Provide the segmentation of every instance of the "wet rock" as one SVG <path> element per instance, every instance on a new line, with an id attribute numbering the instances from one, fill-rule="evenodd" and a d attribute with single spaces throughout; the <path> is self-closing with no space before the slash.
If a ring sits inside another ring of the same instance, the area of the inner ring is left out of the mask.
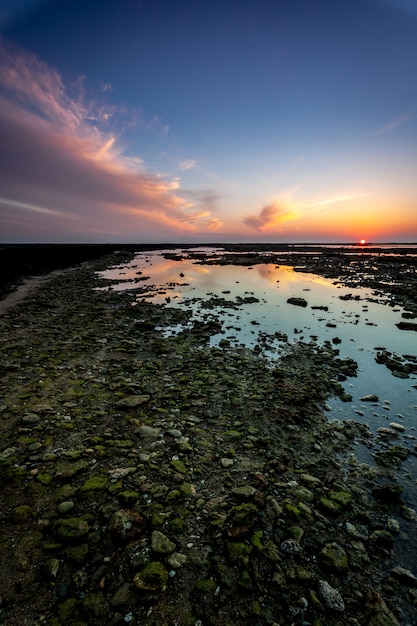
<path id="1" fill-rule="evenodd" d="M 330 609 L 339 612 L 344 612 L 345 606 L 343 599 L 339 591 L 333 587 L 325 580 L 320 580 L 318 586 L 319 594 L 320 598 L 325 606 Z"/>
<path id="2" fill-rule="evenodd" d="M 391 576 L 398 580 L 401 584 L 412 587 L 417 587 L 417 577 L 408 570 L 400 566 L 395 566 L 390 572 Z"/>
<path id="3" fill-rule="evenodd" d="M 374 394 L 371 394 L 363 396 L 360 399 L 360 401 L 371 402 L 378 402 L 379 400 L 378 396 L 377 396 Z"/>
<path id="4" fill-rule="evenodd" d="M 287 303 L 291 304 L 295 306 L 303 307 L 307 307 L 308 303 L 304 298 L 300 297 L 291 297 L 287 299 Z"/>
<path id="5" fill-rule="evenodd" d="M 374 486 L 372 490 L 373 495 L 376 499 L 384 502 L 391 503 L 399 502 L 402 492 L 402 488 L 400 484 L 394 483 L 387 483 Z"/>

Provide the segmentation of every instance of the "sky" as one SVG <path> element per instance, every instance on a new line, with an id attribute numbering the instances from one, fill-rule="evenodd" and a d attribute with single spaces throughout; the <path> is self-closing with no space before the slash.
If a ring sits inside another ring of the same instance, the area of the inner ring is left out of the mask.
<path id="1" fill-rule="evenodd" d="M 0 0 L 0 242 L 132 242 L 283 242 L 417 242 L 417 0 L 186 0 Z"/>

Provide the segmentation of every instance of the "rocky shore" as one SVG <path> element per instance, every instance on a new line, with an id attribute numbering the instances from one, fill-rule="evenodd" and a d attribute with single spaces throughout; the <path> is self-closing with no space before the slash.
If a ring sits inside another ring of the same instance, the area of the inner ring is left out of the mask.
<path id="1" fill-rule="evenodd" d="M 355 361 L 338 359 L 337 350 L 311 342 L 289 344 L 281 359 L 272 365 L 261 354 L 242 348 L 208 347 L 213 327 L 199 323 L 192 331 L 173 337 L 164 336 L 163 329 L 189 319 L 190 312 L 143 302 L 134 306 L 136 289 L 122 294 L 92 289 L 102 284 L 94 273 L 116 261 L 114 255 L 53 275 L 0 317 L 0 441 L 0 624 L 57 625 L 135 624 L 193 626 L 271 625 L 280 626 L 406 626 L 414 624 L 417 605 L 417 578 L 410 565 L 396 558 L 396 543 L 416 533 L 417 513 L 404 504 L 392 462 L 363 466 L 349 452 L 358 441 L 371 447 L 373 437 L 365 426 L 352 421 L 330 422 L 322 415 L 327 397 L 344 393 L 340 381 L 356 374 Z M 411 271 L 394 287 L 412 310 L 413 297 L 407 281 Z M 337 270 L 352 273 L 351 263 Z"/>

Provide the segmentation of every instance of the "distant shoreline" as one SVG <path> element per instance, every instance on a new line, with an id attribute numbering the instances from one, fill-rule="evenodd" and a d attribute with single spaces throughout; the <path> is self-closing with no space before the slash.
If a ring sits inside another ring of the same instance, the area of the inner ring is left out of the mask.
<path id="1" fill-rule="evenodd" d="M 417 243 L 373 243 L 361 244 L 357 242 L 347 243 L 224 243 L 217 242 L 207 243 L 172 243 L 163 243 L 64 243 L 0 243 L 0 300 L 10 293 L 28 277 L 45 275 L 53 271 L 67 268 L 83 262 L 92 261 L 104 256 L 113 254 L 117 251 L 128 253 L 162 249 L 221 248 L 231 252 L 283 252 L 296 251 L 300 253 L 316 252 L 321 253 L 328 251 L 332 254 L 336 252 L 341 253 L 355 250 L 365 253 L 373 254 L 393 252 L 406 255 Z"/>

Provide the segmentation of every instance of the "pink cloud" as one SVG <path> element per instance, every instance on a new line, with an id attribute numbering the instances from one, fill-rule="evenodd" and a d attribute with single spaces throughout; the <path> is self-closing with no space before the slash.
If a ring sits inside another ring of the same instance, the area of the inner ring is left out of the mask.
<path id="1" fill-rule="evenodd" d="M 250 227 L 261 233 L 265 233 L 282 232 L 282 223 L 297 217 L 293 213 L 276 201 L 275 201 L 270 204 L 263 206 L 257 214 L 251 214 L 244 219 L 245 224 Z"/>
<path id="2" fill-rule="evenodd" d="M 50 240 L 94 240 L 95 236 L 101 239 L 134 241 L 160 239 L 206 231 L 214 228 L 210 212 L 197 215 L 191 203 L 181 196 L 178 181 L 147 173 L 143 161 L 138 157 L 126 156 L 111 123 L 120 112 L 86 99 L 82 79 L 71 94 L 59 74 L 33 55 L 14 49 L 0 41 L 0 231 L 4 240 L 28 240 L 33 235 L 34 240 L 41 241 L 43 236 Z"/>

